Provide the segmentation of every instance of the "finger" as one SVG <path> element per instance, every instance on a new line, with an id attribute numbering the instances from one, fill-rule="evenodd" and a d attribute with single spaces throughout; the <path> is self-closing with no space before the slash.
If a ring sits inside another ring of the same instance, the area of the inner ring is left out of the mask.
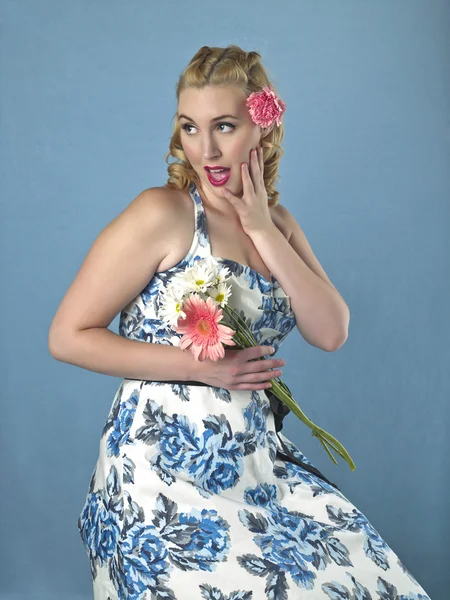
<path id="1" fill-rule="evenodd" d="M 249 195 L 253 194 L 255 190 L 255 188 L 250 174 L 249 167 L 247 163 L 243 163 L 242 168 L 242 174 L 243 188 L 244 194 Z"/>
<path id="2" fill-rule="evenodd" d="M 253 384 L 237 384 L 229 388 L 229 389 L 240 390 L 252 390 L 256 391 L 261 390 L 270 389 L 271 385 L 270 383 L 266 382 L 261 382 L 263 383 Z"/>
<path id="3" fill-rule="evenodd" d="M 264 158 L 263 149 L 260 145 L 258 153 L 260 169 L 261 173 L 261 178 L 263 182 L 264 178 L 263 179 L 264 172 Z"/>
<path id="4" fill-rule="evenodd" d="M 273 379 L 282 375 L 282 371 L 278 369 L 279 370 L 273 370 L 263 371 L 252 373 L 246 373 L 239 375 L 235 377 L 235 383 L 259 383 Z"/>
<path id="5" fill-rule="evenodd" d="M 260 345 L 258 346 L 252 346 L 243 349 L 239 351 L 239 356 L 241 356 L 243 360 L 250 361 L 248 360 L 258 359 L 264 356 L 269 356 L 274 354 L 273 350 L 272 352 L 273 347 L 269 345 Z"/>
<path id="6" fill-rule="evenodd" d="M 249 361 L 243 364 L 241 368 L 242 370 L 241 375 L 244 373 L 254 373 L 268 371 L 274 369 L 278 370 L 286 363 L 278 359 L 261 359 L 254 361 Z"/>
<path id="7" fill-rule="evenodd" d="M 251 174 L 254 186 L 256 191 L 258 191 L 260 184 L 261 179 L 260 174 L 260 167 L 258 153 L 256 149 L 251 151 L 250 164 Z"/>
<path id="8" fill-rule="evenodd" d="M 240 199 L 236 196 L 227 188 L 222 188 L 222 195 L 232 204 L 237 206 L 240 201 Z"/>

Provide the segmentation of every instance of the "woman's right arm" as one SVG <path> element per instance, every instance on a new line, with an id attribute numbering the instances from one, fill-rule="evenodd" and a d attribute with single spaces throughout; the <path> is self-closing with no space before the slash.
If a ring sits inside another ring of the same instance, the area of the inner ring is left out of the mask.
<path id="1" fill-rule="evenodd" d="M 49 329 L 48 344 L 50 353 L 55 359 L 96 372 L 113 376 L 140 379 L 168 380 L 172 379 L 195 380 L 197 363 L 191 352 L 183 352 L 177 347 L 155 344 L 128 339 L 114 333 L 108 327 L 117 314 L 134 298 L 140 293 L 151 279 L 160 263 L 169 254 L 171 237 L 168 232 L 173 229 L 180 211 L 173 193 L 163 188 L 150 188 L 142 192 L 128 205 L 126 209 L 107 225 L 94 242 L 82 265 L 60 304 Z"/>
<path id="2" fill-rule="evenodd" d="M 152 278 L 161 261 L 169 254 L 173 232 L 182 214 L 177 199 L 170 190 L 162 188 L 149 188 L 137 196 L 122 213 L 107 225 L 94 242 L 76 276 L 60 304 L 49 329 L 48 344 L 50 353 L 55 359 L 92 371 L 122 378 L 157 380 L 176 380 L 199 381 L 212 385 L 229 389 L 265 389 L 268 380 L 282 373 L 278 371 L 267 371 L 285 363 L 278 359 L 253 360 L 269 354 L 266 345 L 242 350 L 227 349 L 225 358 L 219 361 L 196 361 L 192 353 L 179 347 L 128 339 L 114 333 L 108 327 L 117 314 L 140 293 Z"/>

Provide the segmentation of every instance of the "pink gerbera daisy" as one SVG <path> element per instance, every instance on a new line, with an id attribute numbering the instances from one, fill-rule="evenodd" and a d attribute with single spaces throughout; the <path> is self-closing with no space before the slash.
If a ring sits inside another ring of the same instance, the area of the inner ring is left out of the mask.
<path id="1" fill-rule="evenodd" d="M 223 343 L 233 346 L 235 343 L 232 339 L 235 332 L 233 329 L 219 323 L 222 317 L 222 311 L 210 296 L 205 302 L 199 295 L 194 293 L 189 296 L 183 304 L 183 311 L 187 317 L 179 320 L 179 324 L 174 328 L 177 333 L 184 334 L 180 341 L 180 348 L 184 349 L 192 345 L 191 349 L 196 360 L 204 361 L 207 357 L 214 361 L 224 357 L 225 353 Z"/>

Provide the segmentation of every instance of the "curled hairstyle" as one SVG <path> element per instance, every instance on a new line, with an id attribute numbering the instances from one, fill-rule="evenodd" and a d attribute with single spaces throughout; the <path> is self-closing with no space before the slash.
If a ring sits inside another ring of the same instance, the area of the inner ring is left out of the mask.
<path id="1" fill-rule="evenodd" d="M 184 71 L 179 78 L 176 89 L 177 102 L 182 91 L 189 88 L 200 89 L 208 85 L 235 85 L 244 90 L 247 98 L 252 92 L 261 91 L 263 87 L 269 85 L 277 93 L 275 87 L 269 81 L 266 71 L 261 62 L 261 55 L 255 51 L 246 52 L 236 45 L 230 45 L 225 48 L 204 46 L 197 51 Z M 260 144 L 263 148 L 264 166 L 264 182 L 268 197 L 268 206 L 274 206 L 278 203 L 279 193 L 275 187 L 278 176 L 279 162 L 284 153 L 281 143 L 284 132 L 284 126 L 274 123 L 273 128 L 261 138 Z M 165 155 L 169 175 L 166 187 L 179 190 L 185 190 L 193 181 L 198 187 L 199 179 L 183 150 L 180 137 L 180 123 L 175 119 L 174 130 L 170 141 L 169 152 Z M 169 163 L 169 156 L 175 158 L 178 162 Z"/>

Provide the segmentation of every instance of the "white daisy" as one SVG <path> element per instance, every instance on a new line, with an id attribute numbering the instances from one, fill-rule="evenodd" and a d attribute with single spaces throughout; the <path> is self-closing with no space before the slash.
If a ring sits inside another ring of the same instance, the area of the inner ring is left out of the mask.
<path id="1" fill-rule="evenodd" d="M 203 260 L 195 262 L 192 267 L 187 268 L 184 272 L 177 274 L 176 279 L 176 283 L 182 288 L 184 293 L 197 292 L 204 292 L 215 283 L 217 276 L 213 265 L 209 261 Z"/>
<path id="2" fill-rule="evenodd" d="M 208 256 L 204 258 L 199 260 L 197 264 L 200 264 L 205 266 L 209 268 L 211 271 L 214 278 L 218 275 L 217 274 L 219 268 L 219 264 L 215 258 L 211 255 L 208 255 Z"/>
<path id="3" fill-rule="evenodd" d="M 221 266 L 219 270 L 217 276 L 217 280 L 216 278 L 217 283 L 222 283 L 225 281 L 229 278 L 231 274 L 228 268 L 228 267 Z"/>
<path id="4" fill-rule="evenodd" d="M 231 286 L 227 285 L 224 283 L 217 284 L 219 285 L 208 288 L 207 292 L 209 296 L 211 296 L 222 308 L 228 304 L 228 299 L 232 294 L 231 290 Z"/>
<path id="5" fill-rule="evenodd" d="M 161 295 L 161 304 L 160 315 L 163 322 L 167 325 L 172 326 L 176 326 L 179 318 L 186 318 L 186 314 L 182 310 L 184 291 L 179 287 L 175 285 L 171 285 L 166 288 L 165 293 Z"/>
<path id="6" fill-rule="evenodd" d="M 217 286 L 219 283 L 223 283 L 228 279 L 231 274 L 228 268 L 221 265 L 216 258 L 210 255 L 200 261 L 211 269 L 211 276 L 213 280 L 213 285 Z"/>

